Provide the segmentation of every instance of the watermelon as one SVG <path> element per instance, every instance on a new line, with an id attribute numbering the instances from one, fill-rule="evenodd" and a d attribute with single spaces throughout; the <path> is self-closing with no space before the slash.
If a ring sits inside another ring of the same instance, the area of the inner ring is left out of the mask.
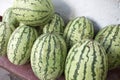
<path id="1" fill-rule="evenodd" d="M 61 16 L 57 14 L 54 14 L 54 15 L 51 21 L 45 25 L 43 29 L 43 33 L 52 33 L 53 32 L 58 34 L 63 35 L 64 27 L 65 25 L 63 20 Z"/>
<path id="2" fill-rule="evenodd" d="M 20 23 L 24 23 L 26 25 L 33 26 L 37 26 L 44 25 L 49 22 L 54 14 L 54 8 L 51 0 L 14 0 L 13 4 L 12 8 L 13 6 L 13 14 L 17 19 Z"/>
<path id="3" fill-rule="evenodd" d="M 68 48 L 70 48 L 76 43 L 83 39 L 92 39 L 94 35 L 94 30 L 93 23 L 87 18 L 83 16 L 82 17 L 78 17 L 68 22 L 68 23 L 64 31 L 64 35 L 63 35 L 67 44 Z"/>
<path id="4" fill-rule="evenodd" d="M 65 79 L 68 80 L 106 80 L 106 77 L 108 69 L 108 65 L 107 58 L 105 50 L 100 44 L 95 41 L 91 40 L 86 40 L 85 42 L 81 44 L 82 43 L 77 42 L 79 43 L 74 44 L 74 45 L 70 50 L 68 53 L 67 58 L 65 64 Z"/>
<path id="5" fill-rule="evenodd" d="M 66 44 L 62 36 L 58 35 L 59 34 L 50 33 L 47 33 L 43 34 L 39 37 L 38 38 L 35 42 L 32 49 L 31 56 L 31 63 L 32 69 L 35 75 L 41 80 L 55 80 L 63 73 L 65 60 L 67 52 Z"/>
<path id="6" fill-rule="evenodd" d="M 38 35 L 36 30 L 34 28 L 27 26 L 23 25 L 21 26 L 20 26 L 14 30 L 14 31 L 10 37 L 9 42 L 8 40 L 7 51 L 7 55 L 10 62 L 16 65 L 23 65 L 31 60 L 29 60 L 31 52 L 31 51 L 33 44 L 36 39 Z"/>
<path id="7" fill-rule="evenodd" d="M 5 22 L 0 22 L 0 56 L 2 56 L 6 55 L 7 51 L 7 45 L 10 37 L 12 33 L 15 28 L 13 26 L 12 28 L 8 26 L 10 25 Z"/>
<path id="8" fill-rule="evenodd" d="M 14 27 L 12 26 L 17 27 L 19 26 L 19 22 L 17 20 L 13 15 L 12 10 L 12 8 L 7 8 L 9 9 L 6 9 L 5 13 L 4 11 L 2 22 L 6 22 L 9 26 L 10 24 L 10 27 Z"/>
<path id="9" fill-rule="evenodd" d="M 120 25 L 119 24 L 117 25 L 109 25 L 99 31 L 95 38 L 96 42 L 97 41 L 105 48 L 107 56 L 108 56 L 108 60 L 109 70 L 116 68 L 120 66 Z"/>

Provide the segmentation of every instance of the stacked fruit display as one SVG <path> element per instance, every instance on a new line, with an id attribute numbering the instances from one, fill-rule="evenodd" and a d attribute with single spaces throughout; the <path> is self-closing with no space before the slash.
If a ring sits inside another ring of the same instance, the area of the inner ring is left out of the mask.
<path id="1" fill-rule="evenodd" d="M 55 80 L 60 77 L 63 72 L 65 75 L 65 79 L 68 80 L 106 80 L 106 76 L 109 69 L 110 70 L 116 68 L 120 66 L 120 34 L 120 25 L 116 24 L 117 25 L 109 25 L 104 28 L 100 30 L 96 36 L 94 34 L 94 27 L 92 21 L 87 18 L 83 16 L 82 17 L 78 17 L 69 21 L 65 28 L 65 24 L 64 21 L 61 16 L 54 12 L 54 7 L 51 1 L 52 0 L 14 0 L 14 5 L 10 8 L 5 11 L 2 22 L 0 24 L 0 55 L 2 56 L 7 55 L 8 58 L 10 62 L 16 65 L 23 65 L 29 62 L 30 62 L 32 69 L 34 73 L 39 79 L 44 80 Z"/>

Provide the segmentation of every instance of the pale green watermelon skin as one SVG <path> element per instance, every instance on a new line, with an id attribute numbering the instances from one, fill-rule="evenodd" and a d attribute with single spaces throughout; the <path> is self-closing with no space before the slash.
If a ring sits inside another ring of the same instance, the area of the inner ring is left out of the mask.
<path id="1" fill-rule="evenodd" d="M 44 25 L 49 22 L 54 14 L 54 8 L 51 0 L 14 0 L 13 5 L 13 10 L 12 10 L 14 15 L 20 23 L 24 23 L 25 25 L 34 26 L 39 26 Z"/>
<path id="2" fill-rule="evenodd" d="M 65 41 L 64 41 L 63 37 L 57 34 L 50 33 L 46 33 L 44 34 L 43 34 L 39 37 L 38 38 L 35 42 L 32 49 L 31 58 L 31 66 L 34 73 L 40 80 L 55 80 L 59 77 L 60 77 L 63 72 L 64 68 L 65 59 L 67 54 L 67 50 Z"/>
<path id="3" fill-rule="evenodd" d="M 13 14 L 12 11 L 13 10 L 12 7 L 7 9 L 6 9 L 5 13 L 4 11 L 2 22 L 4 22 L 12 26 L 10 26 L 12 29 L 13 25 L 14 27 L 18 27 L 19 25 L 19 23 Z"/>
<path id="4" fill-rule="evenodd" d="M 10 62 L 16 65 L 23 65 L 31 60 L 29 60 L 30 56 L 32 47 L 34 42 L 38 36 L 38 35 L 35 29 L 31 27 L 23 25 L 24 26 L 20 26 L 17 28 L 15 30 L 10 37 L 7 47 L 7 56 Z"/>
<path id="5" fill-rule="evenodd" d="M 76 43 L 83 39 L 92 39 L 94 35 L 94 30 L 93 23 L 87 18 L 83 16 L 82 17 L 78 17 L 68 22 L 68 23 L 64 31 L 64 35 L 63 35 L 66 41 L 68 48 L 70 48 Z"/>
<path id="6" fill-rule="evenodd" d="M 108 56 L 109 70 L 116 68 L 120 66 L 120 25 L 109 25 L 99 31 L 95 38 L 96 42 L 97 41 L 105 48 L 107 56 Z"/>
<path id="7" fill-rule="evenodd" d="M 105 49 L 98 43 L 94 41 L 88 40 L 85 41 L 85 42 L 81 44 L 82 43 L 76 43 L 70 50 L 67 56 L 65 66 L 65 79 L 68 80 L 106 80 L 106 79 L 108 68 L 107 55 L 106 57 Z"/>
<path id="8" fill-rule="evenodd" d="M 7 52 L 7 45 L 10 37 L 12 33 L 15 28 L 8 27 L 10 26 L 5 22 L 0 22 L 0 56 L 5 56 Z"/>
<path id="9" fill-rule="evenodd" d="M 43 33 L 55 33 L 61 35 L 63 35 L 64 29 L 65 24 L 64 21 L 61 16 L 56 13 L 56 15 L 55 13 L 51 21 L 45 25 L 43 29 Z"/>

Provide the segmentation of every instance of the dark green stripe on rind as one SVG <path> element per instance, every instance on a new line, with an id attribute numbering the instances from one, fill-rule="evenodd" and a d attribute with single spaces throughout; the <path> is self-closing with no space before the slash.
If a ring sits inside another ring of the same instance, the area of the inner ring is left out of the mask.
<path id="1" fill-rule="evenodd" d="M 46 80 L 47 78 L 48 73 L 47 75 L 48 68 L 50 63 L 48 63 L 50 55 L 51 47 L 51 43 L 50 45 L 51 39 L 51 34 L 48 38 L 47 36 L 48 42 L 48 46 L 46 56 L 46 66 L 44 72 L 45 70 L 44 75 L 44 79 Z"/>
<path id="2" fill-rule="evenodd" d="M 108 52 L 112 45 L 114 40 L 116 40 L 116 38 L 118 34 L 120 29 L 119 30 L 119 26 L 118 26 L 114 28 L 113 31 L 110 32 L 115 32 L 114 36 L 113 34 L 113 39 L 110 39 L 110 43 L 106 49 L 106 52 Z M 107 37 L 106 38 L 107 40 Z"/>
<path id="3" fill-rule="evenodd" d="M 91 44 L 93 49 L 93 55 L 92 53 L 93 57 L 93 60 L 91 65 L 93 65 L 91 67 L 93 80 L 97 80 L 96 77 L 97 73 L 95 71 L 96 68 L 95 68 L 97 60 L 97 57 L 99 56 L 96 55 L 97 53 L 95 48 L 96 46 L 95 47 L 93 43 Z"/>
<path id="4" fill-rule="evenodd" d="M 51 73 L 51 74 L 54 73 L 57 67 L 55 66 L 57 58 L 56 60 L 56 53 L 55 49 L 57 44 L 57 42 L 54 36 L 53 38 L 54 44 L 53 44 L 55 48 L 54 47 L 53 58 L 53 66 L 52 70 L 53 70 Z"/>
<path id="5" fill-rule="evenodd" d="M 111 28 L 108 29 L 110 29 L 107 34 L 104 40 L 102 45 L 105 46 L 105 43 L 108 38 L 112 32 L 113 28 L 112 26 Z"/>
<path id="6" fill-rule="evenodd" d="M 104 59 L 105 60 L 109 61 L 108 60 L 107 55 L 105 58 L 103 54 L 100 54 L 101 58 L 101 64 L 100 62 L 101 66 L 101 69 L 102 71 L 100 76 L 102 77 L 99 79 L 104 80 L 107 74 L 106 75 L 104 74 L 106 70 L 107 68 L 108 70 L 108 63 L 105 63 Z M 98 47 L 101 47 L 101 49 L 97 50 L 101 53 L 106 53 L 105 50 L 103 52 L 102 48 L 99 44 Z M 106 66 L 105 67 L 105 65 L 106 65 Z"/>
<path id="7" fill-rule="evenodd" d="M 34 10 L 27 8 L 12 8 L 13 10 L 17 10 L 22 11 L 20 10 L 31 12 L 29 11 L 34 12 L 40 13 L 39 12 L 43 13 L 47 13 L 49 11 L 45 10 Z"/>
<path id="8" fill-rule="evenodd" d="M 21 14 L 12 13 L 18 16 L 19 17 L 20 17 L 19 19 L 20 21 L 29 22 L 36 22 L 41 20 L 45 22 L 47 19 L 45 18 L 49 18 L 49 15 L 48 14 L 44 16 L 42 16 L 38 18 L 39 17 L 34 17 L 34 19 L 26 18 L 27 19 L 21 18 L 24 16 L 25 17 L 29 17 L 29 16 L 19 15 Z M 32 23 L 34 24 L 36 23 Z M 31 18 L 32 18 L 32 17 L 31 16 Z"/>
<path id="9" fill-rule="evenodd" d="M 53 7 L 51 3 L 47 0 L 46 0 L 46 4 L 47 2 L 46 7 L 48 7 L 49 9 L 53 9 Z"/>
<path id="10" fill-rule="evenodd" d="M 64 69 L 64 66 L 66 54 L 67 53 L 63 53 L 64 50 L 66 52 L 66 48 L 62 48 L 65 47 L 62 45 L 66 43 L 62 43 L 62 39 L 63 40 L 61 36 L 60 38 L 59 34 L 57 37 L 56 35 L 56 38 L 58 41 L 60 45 L 59 44 L 60 49 L 59 50 L 60 54 L 59 58 L 60 56 L 60 61 L 59 65 L 60 69 L 57 76 L 59 77 L 62 73 Z"/>
<path id="11" fill-rule="evenodd" d="M 16 47 L 13 53 L 14 56 L 13 56 L 13 63 L 15 63 L 15 62 L 17 58 L 16 57 L 18 57 L 17 54 L 16 55 L 17 51 L 18 51 L 19 45 L 21 43 L 22 40 L 22 36 L 23 36 L 24 32 L 27 27 L 24 28 L 24 30 L 22 30 L 22 32 L 21 32 L 22 34 L 20 35 L 20 37 L 18 38 L 17 44 L 16 44 Z M 13 36 L 14 37 L 14 36 Z M 15 39 L 15 38 L 14 39 Z M 18 61 L 19 62 L 19 61 Z"/>
<path id="12" fill-rule="evenodd" d="M 89 59 L 89 57 L 90 47 L 87 46 L 88 50 L 89 49 L 86 55 L 87 59 L 87 62 L 86 60 L 84 67 L 85 65 L 84 69 L 83 74 L 84 72 L 83 77 L 83 79 L 81 80 L 85 80 L 87 76 L 86 74 L 87 72 L 87 67 L 90 67 L 88 66 L 87 66 Z"/>
<path id="13" fill-rule="evenodd" d="M 89 26 L 93 26 L 91 27 L 90 28 L 90 29 L 88 33 L 88 34 L 92 36 L 89 37 L 90 39 L 94 37 L 94 27 L 92 21 L 89 20 L 88 23 Z"/>
<path id="14" fill-rule="evenodd" d="M 81 38 L 82 40 L 85 35 L 85 29 L 87 28 L 86 23 L 87 25 L 86 21 L 87 21 L 84 17 L 82 18 L 81 19 L 83 23 L 84 24 L 80 24 L 83 25 L 83 29 L 81 30 L 83 30 L 81 34 Z"/>

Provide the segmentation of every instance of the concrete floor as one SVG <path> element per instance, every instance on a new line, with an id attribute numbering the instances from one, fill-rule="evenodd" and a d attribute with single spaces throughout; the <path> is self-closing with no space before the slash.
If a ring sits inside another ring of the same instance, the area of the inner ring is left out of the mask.
<path id="1" fill-rule="evenodd" d="M 12 74 L 11 74 L 7 71 L 1 68 L 0 69 L 0 80 L 22 80 L 20 79 L 19 79 Z"/>
<path id="2" fill-rule="evenodd" d="M 5 70 L 1 68 L 0 69 L 0 80 L 11 80 L 9 74 L 10 73 Z"/>

